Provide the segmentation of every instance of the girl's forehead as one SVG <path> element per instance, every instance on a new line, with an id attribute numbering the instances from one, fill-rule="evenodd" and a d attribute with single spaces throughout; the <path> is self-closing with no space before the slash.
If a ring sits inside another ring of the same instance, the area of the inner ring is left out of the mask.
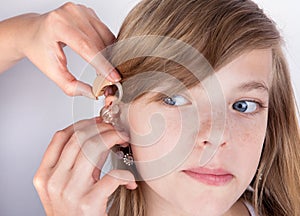
<path id="1" fill-rule="evenodd" d="M 149 86 L 144 88 L 136 88 L 134 94 L 136 98 L 144 93 L 153 93 L 151 94 L 145 94 L 142 98 L 147 100 L 153 96 L 153 94 L 158 94 L 170 96 L 184 93 L 188 96 L 190 94 L 200 96 L 199 93 L 203 92 L 204 94 L 211 93 L 215 94 L 217 92 L 221 95 L 224 93 L 237 91 L 242 92 L 257 90 L 268 93 L 268 89 L 271 87 L 272 69 L 272 53 L 271 49 L 259 49 L 246 52 L 244 53 L 234 59 L 229 63 L 212 73 L 202 80 L 195 81 L 195 77 L 187 81 L 180 80 L 183 77 L 177 77 L 172 74 L 168 74 L 167 72 L 160 72 L 159 76 L 151 77 L 145 79 L 142 72 L 142 74 L 133 80 L 136 86 Z M 191 72 L 186 70 L 177 70 L 183 74 L 189 77 Z M 195 85 L 190 85 L 190 83 L 195 83 Z M 124 86 L 127 87 L 125 80 Z"/>
<path id="2" fill-rule="evenodd" d="M 270 48 L 265 50 L 254 50 L 250 52 L 244 54 L 238 57 L 232 61 L 228 64 L 222 67 L 217 71 L 213 74 L 201 81 L 196 85 L 192 87 L 187 89 L 189 91 L 183 91 L 186 93 L 199 96 L 202 94 L 213 93 L 218 90 L 223 92 L 221 94 L 243 93 L 255 91 L 260 94 L 264 95 L 268 95 L 271 84 L 273 71 L 272 66 L 272 53 Z M 208 79 L 214 80 L 213 84 L 207 84 Z M 218 88 L 219 85 L 222 88 Z"/>
<path id="3" fill-rule="evenodd" d="M 259 49 L 257 50 L 253 50 L 249 52 L 243 54 L 239 56 L 232 61 L 228 64 L 218 70 L 215 74 L 220 82 L 229 85 L 227 86 L 232 86 L 235 84 L 240 86 L 240 83 L 253 82 L 260 82 L 268 87 L 271 84 L 273 69 L 272 49 Z"/>

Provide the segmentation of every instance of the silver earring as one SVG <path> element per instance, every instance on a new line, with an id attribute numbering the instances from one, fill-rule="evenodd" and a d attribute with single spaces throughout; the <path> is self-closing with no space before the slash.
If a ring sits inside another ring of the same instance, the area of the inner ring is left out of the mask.
<path id="1" fill-rule="evenodd" d="M 258 174 L 258 180 L 261 181 L 262 181 L 263 175 L 263 171 L 259 172 L 261 170 L 259 169 L 257 170 Z"/>
<path id="2" fill-rule="evenodd" d="M 121 159 L 122 159 L 124 164 L 128 166 L 132 166 L 134 164 L 134 160 L 133 156 L 131 152 L 131 148 L 129 147 L 128 146 L 129 152 L 127 153 L 125 153 L 121 150 L 117 151 L 116 154 L 120 160 Z"/>

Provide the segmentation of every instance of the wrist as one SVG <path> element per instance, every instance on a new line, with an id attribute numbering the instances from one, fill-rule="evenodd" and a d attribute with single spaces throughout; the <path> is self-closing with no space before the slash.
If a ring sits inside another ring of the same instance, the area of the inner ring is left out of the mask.
<path id="1" fill-rule="evenodd" d="M 31 48 L 35 42 L 34 43 L 34 38 L 37 33 L 39 26 L 38 21 L 39 21 L 38 17 L 41 15 L 34 13 L 29 13 L 31 14 L 26 14 L 18 16 L 15 21 L 17 30 L 15 32 L 14 30 L 14 35 L 12 41 L 12 46 L 16 53 L 16 57 L 17 55 L 19 59 L 21 59 L 27 56 L 27 50 Z"/>
<path id="2" fill-rule="evenodd" d="M 5 50 L 6 56 L 7 61 L 15 62 L 25 57 L 26 55 L 26 48 L 32 39 L 34 33 L 32 28 L 34 28 L 34 23 L 38 14 L 32 14 L 25 14 L 10 18 L 1 22 L 0 25 L 0 33 L 1 31 L 0 40 L 1 40 L 0 47 L 1 50 Z"/>

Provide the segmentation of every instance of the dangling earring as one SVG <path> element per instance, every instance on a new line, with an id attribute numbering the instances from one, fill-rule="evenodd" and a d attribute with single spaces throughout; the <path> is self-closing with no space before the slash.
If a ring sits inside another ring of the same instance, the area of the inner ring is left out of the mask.
<path id="1" fill-rule="evenodd" d="M 257 170 L 258 174 L 258 178 L 259 182 L 262 181 L 263 177 L 263 171 L 260 172 L 260 169 Z"/>
<path id="2" fill-rule="evenodd" d="M 259 181 L 261 181 L 263 177 L 263 173 L 260 173 L 259 176 Z"/>
<path id="3" fill-rule="evenodd" d="M 128 148 L 128 152 L 124 153 L 125 152 L 121 150 L 121 147 L 116 153 L 116 154 L 118 157 L 118 158 L 123 160 L 124 164 L 128 166 L 132 166 L 134 164 L 134 160 L 133 155 L 132 156 L 130 145 Z"/>

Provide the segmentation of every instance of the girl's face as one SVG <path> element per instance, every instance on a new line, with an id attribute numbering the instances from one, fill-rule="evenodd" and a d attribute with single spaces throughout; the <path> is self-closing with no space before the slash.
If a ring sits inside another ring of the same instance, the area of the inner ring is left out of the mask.
<path id="1" fill-rule="evenodd" d="M 256 173 L 266 133 L 268 113 L 268 103 L 269 97 L 268 90 L 271 84 L 272 74 L 272 57 L 271 50 L 256 50 L 243 54 L 219 70 L 215 74 L 222 88 L 225 105 L 225 109 L 212 109 L 210 99 L 202 88 L 200 84 L 183 93 L 164 98 L 161 102 L 149 102 L 149 96 L 145 96 L 137 100 L 130 105 L 129 116 L 130 131 L 136 134 L 144 135 L 151 133 L 157 125 L 153 124 L 153 117 L 157 114 L 163 117 L 163 130 L 155 141 L 149 141 L 146 136 L 144 140 L 135 140 L 135 136 L 131 137 L 133 155 L 136 162 L 144 162 L 143 166 L 137 164 L 137 168 L 142 177 L 147 175 L 159 167 L 151 167 L 151 161 L 167 156 L 178 145 L 187 146 L 191 150 L 186 160 L 181 160 L 176 169 L 150 180 L 146 179 L 143 188 L 150 215 L 221 215 L 228 211 L 244 192 Z M 217 151 L 207 163 L 201 167 L 199 161 L 204 148 L 209 145 L 218 145 Z M 199 129 L 196 134 L 183 130 L 182 118 L 199 119 Z M 198 117 L 184 115 L 191 106 L 197 107 Z M 211 130 L 222 130 L 220 139 L 211 139 L 210 134 L 215 132 Z M 222 127 L 212 127 L 213 124 L 225 116 L 225 121 Z M 186 143 L 178 142 L 181 136 L 186 136 Z M 142 142 L 148 143 L 143 146 L 133 144 Z M 166 167 L 168 163 L 161 163 L 160 167 Z"/>

